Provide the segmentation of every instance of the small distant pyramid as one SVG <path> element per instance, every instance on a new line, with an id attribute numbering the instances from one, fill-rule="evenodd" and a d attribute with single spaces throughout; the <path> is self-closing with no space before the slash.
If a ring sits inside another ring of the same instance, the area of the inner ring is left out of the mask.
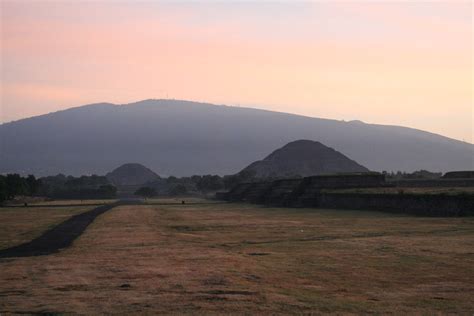
<path id="1" fill-rule="evenodd" d="M 158 175 L 151 170 L 140 164 L 136 163 L 127 163 L 115 169 L 111 172 L 106 175 L 107 178 L 112 184 L 120 186 L 129 185 L 142 185 L 147 183 L 153 181 L 160 179 Z"/>
<path id="2" fill-rule="evenodd" d="M 281 148 L 276 150 L 264 159 L 251 164 L 241 171 L 249 171 L 255 174 L 257 178 L 277 177 L 310 176 L 323 174 L 340 173 L 369 172 L 367 168 L 350 159 L 341 153 L 316 141 L 306 140 L 298 140 L 289 143 Z"/>

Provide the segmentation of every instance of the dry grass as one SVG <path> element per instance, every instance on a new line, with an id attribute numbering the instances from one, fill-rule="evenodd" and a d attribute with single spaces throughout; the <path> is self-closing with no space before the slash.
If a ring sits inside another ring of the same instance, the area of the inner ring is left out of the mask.
<path id="1" fill-rule="evenodd" d="M 245 313 L 250 314 L 326 313 L 375 313 L 420 314 L 449 313 L 472 314 L 474 310 L 474 218 L 424 218 L 369 212 L 261 208 L 256 206 L 239 204 L 217 204 L 213 205 L 163 205 L 121 206 L 101 215 L 70 248 L 58 254 L 33 258 L 3 259 L 0 263 L 0 313 L 49 312 L 91 314 L 113 313 L 128 314 L 140 313 L 209 314 Z"/>
<path id="2" fill-rule="evenodd" d="M 85 206 L 83 207 L 29 207 L 25 208 L 21 207 L 6 207 L 0 208 L 0 249 L 3 249 L 18 245 L 22 243 L 27 242 L 37 237 L 47 230 L 64 221 L 72 216 L 94 208 Z"/>

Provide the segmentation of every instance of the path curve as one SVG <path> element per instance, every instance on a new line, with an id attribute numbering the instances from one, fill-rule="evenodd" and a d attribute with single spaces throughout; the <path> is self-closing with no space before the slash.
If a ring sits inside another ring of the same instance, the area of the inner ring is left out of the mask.
<path id="1" fill-rule="evenodd" d="M 45 232 L 40 236 L 26 243 L 6 249 L 0 250 L 0 258 L 26 257 L 46 255 L 57 253 L 58 251 L 71 245 L 74 240 L 82 234 L 89 224 L 90 224 L 94 221 L 96 217 L 115 207 L 126 203 L 120 202 L 97 207 L 92 210 L 76 215 L 68 219 L 49 230 Z"/>

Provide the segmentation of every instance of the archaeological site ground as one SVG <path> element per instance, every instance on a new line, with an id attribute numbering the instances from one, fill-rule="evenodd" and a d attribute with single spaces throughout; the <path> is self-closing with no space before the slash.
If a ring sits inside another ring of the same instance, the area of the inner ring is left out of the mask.
<path id="1" fill-rule="evenodd" d="M 277 314 L 326 313 L 364 313 L 431 314 L 442 313 L 471 314 L 474 309 L 474 217 L 422 217 L 373 211 L 334 210 L 307 208 L 279 208 L 250 204 L 188 199 L 184 205 L 180 199 L 155 199 L 141 203 L 118 205 L 98 216 L 70 246 L 48 255 L 0 258 L 0 314 L 22 313 L 67 314 L 125 314 L 144 313 L 201 314 L 258 313 Z M 59 201 L 21 207 L 5 207 L 0 209 L 0 256 L 8 249 L 35 239 L 62 222 L 113 201 Z"/>

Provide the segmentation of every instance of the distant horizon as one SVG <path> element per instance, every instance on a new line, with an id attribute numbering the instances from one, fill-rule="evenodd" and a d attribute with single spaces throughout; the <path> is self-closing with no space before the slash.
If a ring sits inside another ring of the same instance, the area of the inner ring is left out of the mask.
<path id="1" fill-rule="evenodd" d="M 466 140 L 455 138 L 435 132 L 411 126 L 407 126 L 394 123 L 388 123 L 368 122 L 357 118 L 349 119 L 339 119 L 330 117 L 314 116 L 282 111 L 274 110 L 262 107 L 255 107 L 259 105 L 245 104 L 231 104 L 207 102 L 203 100 L 192 100 L 177 98 L 146 98 L 139 100 L 133 101 L 126 103 L 118 103 L 105 101 L 99 102 L 95 102 L 67 107 L 62 108 L 54 111 L 39 114 L 27 117 L 24 117 L 9 121 L 4 122 L 0 120 L 0 125 L 19 121 L 36 117 L 77 108 L 99 104 L 110 104 L 116 106 L 127 106 L 133 104 L 151 100 L 156 101 L 179 101 L 200 103 L 213 105 L 216 106 L 223 106 L 239 108 L 244 108 L 279 113 L 299 116 L 318 119 L 322 119 L 346 122 L 348 123 L 353 122 L 360 122 L 364 124 L 374 125 L 393 126 L 404 127 L 438 135 L 454 140 L 474 145 L 474 142 L 470 142 Z"/>

